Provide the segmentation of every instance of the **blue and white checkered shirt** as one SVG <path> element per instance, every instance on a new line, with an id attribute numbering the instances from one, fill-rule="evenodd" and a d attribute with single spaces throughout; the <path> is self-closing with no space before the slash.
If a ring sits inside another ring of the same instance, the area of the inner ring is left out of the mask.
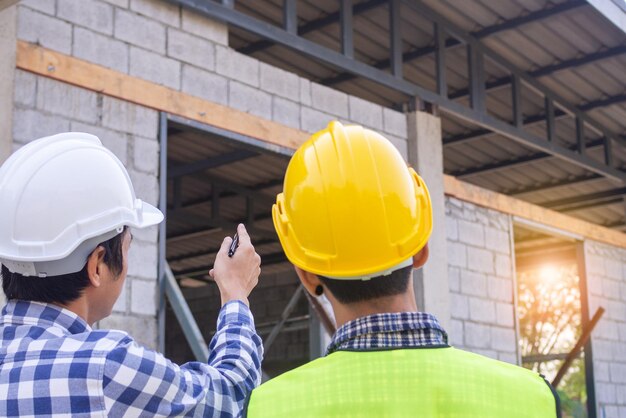
<path id="1" fill-rule="evenodd" d="M 186 416 L 234 417 L 240 415 L 246 395 L 261 382 L 262 341 L 256 333 L 251 312 L 246 305 L 238 301 L 228 302 L 220 311 L 216 333 L 211 341 L 209 363 L 191 362 L 179 366 L 166 359 L 163 355 L 139 345 L 126 332 L 114 330 L 94 330 L 83 320 L 71 311 L 49 304 L 11 300 L 3 310 L 0 319 L 0 416 L 56 416 L 73 417 L 110 416 L 115 417 Z"/>
<path id="2" fill-rule="evenodd" d="M 339 350 L 361 351 L 386 348 L 404 348 L 424 346 L 437 346 L 446 345 L 448 340 L 447 334 L 432 314 L 419 312 L 402 312 L 398 313 L 385 313 L 369 315 L 346 323 L 337 330 L 327 349 L 327 355 Z"/>

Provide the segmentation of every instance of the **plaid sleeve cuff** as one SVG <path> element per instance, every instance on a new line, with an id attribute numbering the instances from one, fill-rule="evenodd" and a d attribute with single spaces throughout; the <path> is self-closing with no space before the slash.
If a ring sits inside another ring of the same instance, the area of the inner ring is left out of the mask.
<path id="1" fill-rule="evenodd" d="M 239 300 L 234 300 L 226 303 L 220 310 L 217 322 L 217 328 L 218 330 L 229 324 L 229 325 L 236 324 L 249 327 L 254 329 L 254 321 L 251 310 L 246 304 Z"/>

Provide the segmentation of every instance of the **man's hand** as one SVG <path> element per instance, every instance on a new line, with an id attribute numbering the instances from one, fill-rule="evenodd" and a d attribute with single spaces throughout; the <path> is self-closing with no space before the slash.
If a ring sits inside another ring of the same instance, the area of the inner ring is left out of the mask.
<path id="1" fill-rule="evenodd" d="M 233 300 L 240 300 L 248 305 L 248 301 L 247 297 L 258 282 L 258 278 L 260 274 L 260 256 L 256 253 L 249 236 L 243 224 L 239 224 L 237 230 L 239 237 L 239 246 L 232 257 L 228 257 L 228 250 L 233 238 L 227 237 L 226 236 L 216 257 L 213 269 L 210 270 L 209 274 L 216 282 L 220 291 L 222 305 Z"/>

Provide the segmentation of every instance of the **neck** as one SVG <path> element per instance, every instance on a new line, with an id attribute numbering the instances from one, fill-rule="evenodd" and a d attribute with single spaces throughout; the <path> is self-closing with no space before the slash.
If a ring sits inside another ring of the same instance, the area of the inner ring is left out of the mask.
<path id="1" fill-rule="evenodd" d="M 96 322 L 91 320 L 89 312 L 89 305 L 85 296 L 83 295 L 77 299 L 72 301 L 67 304 L 63 305 L 58 303 L 57 305 L 74 313 L 86 322 L 91 326 Z"/>
<path id="2" fill-rule="evenodd" d="M 363 302 L 344 304 L 337 301 L 331 294 L 327 296 L 332 305 L 335 316 L 336 324 L 338 328 L 348 322 L 358 318 L 374 314 L 385 313 L 412 312 L 416 312 L 417 308 L 412 285 L 405 293 L 398 295 L 383 297 Z"/>

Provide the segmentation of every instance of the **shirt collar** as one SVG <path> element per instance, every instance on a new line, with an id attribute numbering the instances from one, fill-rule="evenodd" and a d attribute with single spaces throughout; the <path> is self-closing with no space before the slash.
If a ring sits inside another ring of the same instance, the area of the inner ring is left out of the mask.
<path id="1" fill-rule="evenodd" d="M 2 316 L 0 319 L 0 325 L 33 325 L 47 327 L 54 327 L 62 330 L 68 334 L 75 334 L 92 331 L 91 327 L 81 318 L 73 312 L 56 305 L 31 301 L 15 300 L 10 300 L 2 311 Z"/>
<path id="2" fill-rule="evenodd" d="M 402 348 L 435 345 L 446 345 L 448 340 L 447 334 L 433 315 L 421 312 L 400 312 L 398 313 L 383 313 L 364 316 L 348 322 L 341 326 L 335 333 L 327 350 L 327 354 L 342 349 L 369 349 Z"/>

